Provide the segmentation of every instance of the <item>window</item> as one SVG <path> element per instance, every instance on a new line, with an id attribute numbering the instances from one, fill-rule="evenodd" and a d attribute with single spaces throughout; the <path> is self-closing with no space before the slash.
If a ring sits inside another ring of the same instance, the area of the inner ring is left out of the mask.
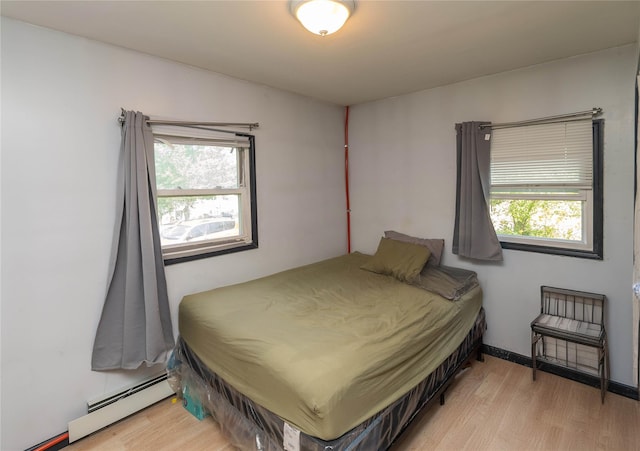
<path id="1" fill-rule="evenodd" d="M 491 149 L 491 185 L 490 214 L 496 232 L 503 248 L 602 259 L 602 120 L 581 120 L 514 127 L 493 130 Z"/>
<path id="2" fill-rule="evenodd" d="M 158 222 L 165 264 L 175 263 L 253 248 L 257 248 L 257 232 L 254 151 L 254 136 L 239 134 L 228 137 L 216 135 L 211 132 L 174 127 L 153 127 L 155 142 L 154 146 L 155 154 Z"/>

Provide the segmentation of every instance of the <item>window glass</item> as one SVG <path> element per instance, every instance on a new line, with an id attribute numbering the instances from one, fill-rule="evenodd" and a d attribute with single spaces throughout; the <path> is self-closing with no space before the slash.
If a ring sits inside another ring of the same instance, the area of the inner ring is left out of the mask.
<path id="1" fill-rule="evenodd" d="M 233 148 L 201 145 L 172 144 L 164 140 L 156 142 L 155 147 L 156 157 L 156 182 L 158 189 L 194 189 L 217 188 L 238 188 L 239 184 L 238 180 L 239 174 L 237 149 Z"/>
<path id="2" fill-rule="evenodd" d="M 533 237 L 582 242 L 583 238 L 582 224 L 584 219 L 582 213 L 583 207 L 581 201 L 528 199 L 491 199 L 491 216 L 497 235 L 520 237 Z"/>
<path id="3" fill-rule="evenodd" d="M 218 218 L 237 218 L 239 213 L 240 205 L 240 195 L 236 194 L 230 194 L 228 195 L 205 195 L 158 197 L 158 209 L 159 223 L 161 228 L 177 224 L 181 222 L 195 219 Z"/>
<path id="4" fill-rule="evenodd" d="M 174 263 L 257 247 L 257 225 L 255 197 L 255 174 L 253 136 L 243 135 L 242 140 L 215 139 L 169 136 L 157 133 L 155 137 L 155 164 L 157 195 L 157 212 L 161 241 L 165 263 Z"/>

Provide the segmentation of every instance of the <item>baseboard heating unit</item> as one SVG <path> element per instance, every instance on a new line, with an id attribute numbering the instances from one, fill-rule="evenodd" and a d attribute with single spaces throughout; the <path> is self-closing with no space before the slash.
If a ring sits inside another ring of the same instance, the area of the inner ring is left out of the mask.
<path id="1" fill-rule="evenodd" d="M 114 423 L 174 394 L 167 380 L 167 375 L 163 374 L 148 379 L 131 387 L 88 401 L 88 414 L 70 422 L 68 426 L 69 436 L 69 444 Z"/>

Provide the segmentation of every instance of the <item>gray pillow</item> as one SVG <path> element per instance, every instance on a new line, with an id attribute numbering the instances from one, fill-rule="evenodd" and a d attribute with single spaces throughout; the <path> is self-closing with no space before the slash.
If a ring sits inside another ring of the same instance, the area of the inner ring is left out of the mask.
<path id="1" fill-rule="evenodd" d="M 414 237 L 394 231 L 385 231 L 384 233 L 385 237 L 396 240 L 420 245 L 426 247 L 430 250 L 431 254 L 427 264 L 436 266 L 440 265 L 442 255 L 444 247 L 444 239 L 426 239 Z"/>
<path id="2" fill-rule="evenodd" d="M 465 269 L 443 266 L 427 266 L 421 272 L 419 276 L 414 280 L 414 284 L 419 287 L 426 290 L 440 295 L 450 300 L 456 301 L 463 295 L 472 289 L 479 285 L 476 273 Z"/>

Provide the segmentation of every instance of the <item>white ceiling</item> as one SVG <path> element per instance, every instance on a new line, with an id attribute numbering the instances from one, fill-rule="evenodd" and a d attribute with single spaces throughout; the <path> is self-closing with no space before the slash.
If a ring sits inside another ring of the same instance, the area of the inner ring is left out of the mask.
<path id="1" fill-rule="evenodd" d="M 339 32 L 323 38 L 307 32 L 289 13 L 287 0 L 251 1 L 1 1 L 0 12 L 5 16 L 162 57 L 239 78 L 343 105 L 350 105 L 425 89 L 637 41 L 640 22 L 640 1 L 384 1 L 360 0 L 353 15 Z"/>

